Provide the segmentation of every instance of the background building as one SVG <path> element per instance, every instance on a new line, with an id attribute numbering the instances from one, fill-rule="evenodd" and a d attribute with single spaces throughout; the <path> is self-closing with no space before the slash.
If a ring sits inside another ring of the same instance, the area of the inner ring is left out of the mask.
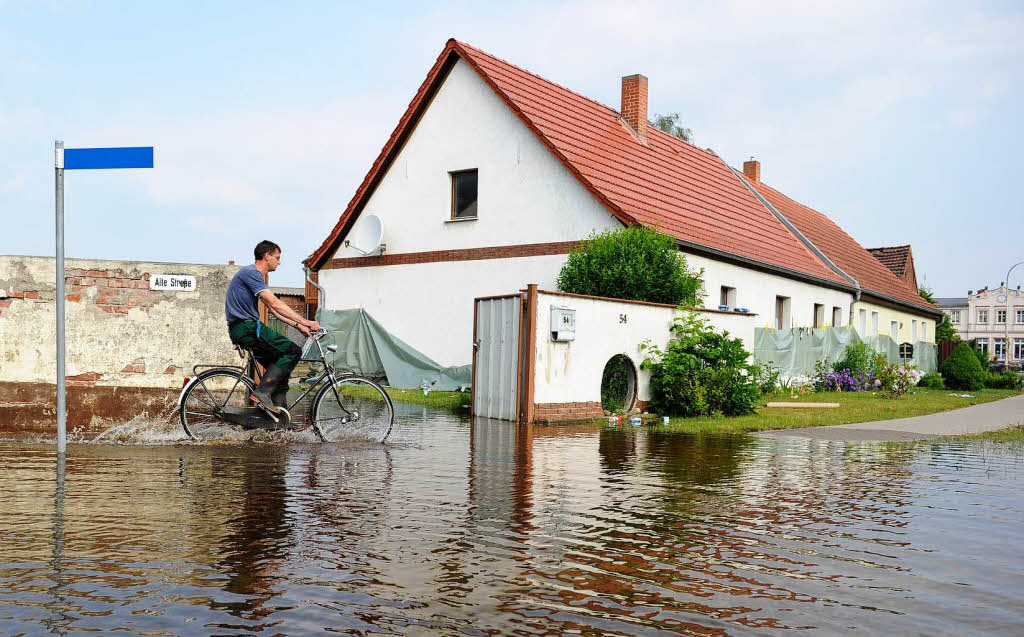
<path id="1" fill-rule="evenodd" d="M 987 352 L 994 360 L 1018 364 L 1024 361 L 1024 295 L 1019 286 L 1011 290 L 1004 284 L 994 289 L 984 288 L 973 293 L 969 290 L 968 297 L 936 298 L 936 305 L 950 316 L 951 323 L 962 339 L 975 342 L 975 347 Z"/>

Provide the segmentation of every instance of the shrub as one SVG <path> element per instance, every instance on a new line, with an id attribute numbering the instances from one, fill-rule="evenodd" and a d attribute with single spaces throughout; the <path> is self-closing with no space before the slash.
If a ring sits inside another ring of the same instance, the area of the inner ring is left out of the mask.
<path id="1" fill-rule="evenodd" d="M 871 372 L 872 370 L 875 353 L 866 343 L 860 342 L 846 346 L 843 357 L 833 364 L 833 372 L 839 372 L 845 369 L 855 373 L 858 372 Z"/>
<path id="2" fill-rule="evenodd" d="M 998 389 L 1015 389 L 1017 390 L 1024 389 L 1024 378 L 1015 372 L 1010 371 L 995 373 L 990 373 L 984 383 L 985 388 Z"/>
<path id="3" fill-rule="evenodd" d="M 940 370 L 947 388 L 961 390 L 977 390 L 983 388 L 988 372 L 983 368 L 973 349 L 967 343 L 961 342 L 943 363 Z"/>
<path id="4" fill-rule="evenodd" d="M 678 250 L 674 239 L 643 226 L 634 226 L 625 229 L 594 234 L 571 251 L 558 276 L 557 285 L 559 290 L 572 293 L 670 304 L 695 306 L 699 298 L 702 271 L 687 270 L 685 258 Z"/>
<path id="5" fill-rule="evenodd" d="M 938 389 L 944 389 L 945 387 L 942 375 L 934 372 L 925 374 L 918 383 L 918 387 Z"/>
<path id="6" fill-rule="evenodd" d="M 689 312 L 674 319 L 671 329 L 672 335 L 664 351 L 646 341 L 641 348 L 651 353 L 640 366 L 651 371 L 651 409 L 660 415 L 707 416 L 718 414 L 730 416 L 752 413 L 760 396 L 757 367 L 747 362 L 750 356 L 739 339 L 730 337 L 728 332 L 715 333 L 705 318 Z"/>
<path id="7" fill-rule="evenodd" d="M 781 369 L 770 362 L 764 363 L 755 362 L 753 366 L 754 368 L 754 379 L 761 394 L 766 395 L 783 388 L 783 384 L 780 379 L 781 377 Z"/>
<path id="8" fill-rule="evenodd" d="M 625 401 L 630 398 L 628 394 L 633 374 L 631 364 L 625 356 L 618 354 L 610 359 L 603 371 L 601 387 L 601 403 L 603 409 L 613 412 L 623 409 L 625 405 Z"/>
<path id="9" fill-rule="evenodd" d="M 876 380 L 878 389 L 885 398 L 898 398 L 907 393 L 912 386 L 916 385 L 921 377 L 920 371 L 914 366 L 907 366 L 893 363 L 884 365 L 878 372 Z"/>
<path id="10" fill-rule="evenodd" d="M 978 361 L 980 365 L 983 370 L 988 371 L 990 367 L 992 360 L 989 356 L 987 352 L 977 348 L 971 348 Z"/>

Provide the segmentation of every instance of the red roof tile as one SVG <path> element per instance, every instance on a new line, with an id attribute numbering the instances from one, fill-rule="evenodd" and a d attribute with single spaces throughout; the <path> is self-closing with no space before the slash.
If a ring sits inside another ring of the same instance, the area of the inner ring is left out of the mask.
<path id="1" fill-rule="evenodd" d="M 838 225 L 825 215 L 793 200 L 763 183 L 751 183 L 757 190 L 831 261 L 849 275 L 855 278 L 865 292 L 884 296 L 896 301 L 935 313 L 939 310 L 913 290 L 902 280 L 898 278 Z"/>
<path id="2" fill-rule="evenodd" d="M 397 152 L 401 141 L 457 58 L 467 62 L 567 169 L 611 212 L 625 224 L 641 222 L 682 240 L 846 288 L 851 284 L 827 266 L 795 236 L 754 196 L 731 170 L 715 153 L 700 149 L 652 127 L 644 144 L 621 120 L 618 112 L 466 44 L 450 40 L 352 201 L 331 234 L 306 262 L 317 269 L 336 245 Z"/>
<path id="3" fill-rule="evenodd" d="M 897 246 L 874 248 L 866 249 L 872 255 L 899 278 L 902 278 L 906 272 L 907 263 L 910 252 L 910 245 Z"/>

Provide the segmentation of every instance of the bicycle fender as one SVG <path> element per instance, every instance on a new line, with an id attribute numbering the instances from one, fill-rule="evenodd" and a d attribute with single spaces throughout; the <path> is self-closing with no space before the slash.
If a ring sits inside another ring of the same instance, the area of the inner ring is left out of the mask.
<path id="1" fill-rule="evenodd" d="M 181 412 L 180 411 L 182 404 L 183 399 L 186 393 L 198 380 L 200 376 L 195 376 L 187 382 L 179 394 L 177 401 L 177 411 Z"/>

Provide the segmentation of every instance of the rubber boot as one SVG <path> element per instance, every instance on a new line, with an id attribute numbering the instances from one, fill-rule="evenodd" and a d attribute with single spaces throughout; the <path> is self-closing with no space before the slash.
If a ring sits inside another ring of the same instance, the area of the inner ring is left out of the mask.
<path id="1" fill-rule="evenodd" d="M 266 368 L 265 373 L 260 383 L 251 395 L 251 399 L 258 403 L 266 409 L 275 414 L 280 413 L 280 409 L 275 403 L 273 396 L 275 389 L 281 380 L 287 376 L 286 372 L 275 365 L 271 365 Z M 287 391 L 287 385 L 284 390 Z"/>
<path id="2" fill-rule="evenodd" d="M 283 408 L 287 408 L 288 404 L 287 400 L 288 388 L 288 379 L 286 378 L 279 382 L 279 384 L 273 391 L 271 395 L 273 404 L 278 407 Z"/>

